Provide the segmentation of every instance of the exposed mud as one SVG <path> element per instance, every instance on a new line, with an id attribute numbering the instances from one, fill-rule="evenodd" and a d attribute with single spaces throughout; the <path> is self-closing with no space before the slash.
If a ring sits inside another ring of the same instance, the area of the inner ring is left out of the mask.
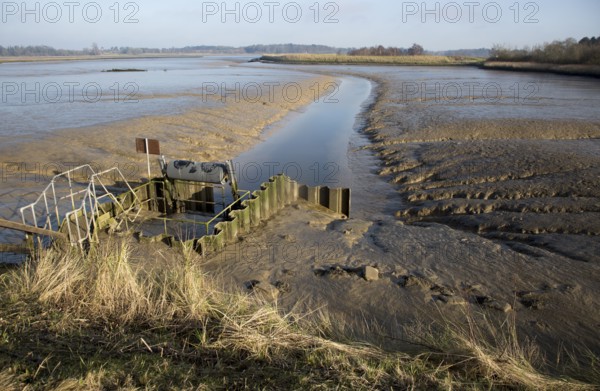
<path id="1" fill-rule="evenodd" d="M 547 358 L 554 358 L 564 347 L 580 352 L 587 348 L 598 352 L 597 329 L 600 324 L 600 314 L 593 309 L 598 305 L 596 265 L 581 262 L 540 250 L 538 257 L 516 252 L 511 247 L 439 224 L 407 225 L 392 219 L 372 221 L 354 219 L 346 220 L 302 202 L 286 209 L 254 233 L 244 236 L 239 243 L 210 259 L 204 267 L 206 271 L 221 278 L 226 286 L 256 294 L 273 301 L 284 310 L 310 315 L 323 311 L 334 325 L 387 348 L 398 346 L 405 350 L 418 350 L 418 346 L 401 342 L 415 339 L 406 335 L 406 330 L 418 323 L 464 323 L 470 313 L 487 312 L 488 318 L 501 322 L 513 313 L 520 338 L 535 341 Z M 366 278 L 366 268 L 374 268 L 378 272 L 376 278 Z"/>
<path id="2" fill-rule="evenodd" d="M 600 223 L 599 147 L 600 121 L 526 119 L 461 119 L 448 104 L 434 107 L 421 101 L 399 103 L 400 78 L 379 73 L 362 73 L 379 84 L 374 104 L 365 110 L 366 130 L 374 143 L 363 148 L 374 151 L 381 158 L 380 180 L 389 182 L 388 189 L 380 183 L 370 191 L 361 191 L 361 203 L 384 201 L 379 197 L 396 188 L 396 198 L 385 196 L 384 209 L 396 206 L 389 217 L 376 208 L 348 221 L 303 204 L 289 208 L 222 254 L 210 259 L 205 268 L 236 288 L 265 295 L 284 309 L 310 314 L 322 309 L 336 325 L 352 331 L 366 340 L 390 348 L 399 344 L 407 350 L 405 331 L 421 322 L 460 323 L 476 312 L 499 322 L 514 318 L 520 341 L 533 341 L 550 362 L 568 349 L 587 366 L 586 349 L 600 353 L 596 329 L 600 328 L 598 284 L 600 277 Z M 360 163 L 352 166 L 355 182 L 373 185 L 375 176 Z M 367 267 L 377 270 L 377 278 L 367 277 Z M 357 150 L 349 150 L 349 156 L 357 156 Z"/>
<path id="3" fill-rule="evenodd" d="M 539 249 L 563 255 L 575 260 L 600 263 L 600 121 L 520 119 L 461 120 L 454 115 L 438 115 L 441 109 L 425 102 L 414 102 L 399 106 L 398 80 L 384 79 L 380 98 L 369 115 L 372 124 L 367 131 L 374 141 L 374 146 L 385 165 L 381 172 L 397 185 L 403 201 L 398 207 L 397 216 L 407 222 L 439 222 L 459 229 L 478 233 L 485 237 L 503 241 L 519 251 L 534 253 Z M 442 106 L 445 111 L 452 113 L 452 104 Z"/>

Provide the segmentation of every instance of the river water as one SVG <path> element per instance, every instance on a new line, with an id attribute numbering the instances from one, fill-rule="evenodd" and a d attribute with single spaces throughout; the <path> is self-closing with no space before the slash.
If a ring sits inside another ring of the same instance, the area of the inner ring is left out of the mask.
<path id="1" fill-rule="evenodd" d="M 53 62 L 11 63 L 0 64 L 1 99 L 0 104 L 0 140 L 13 136 L 33 136 L 61 129 L 83 127 L 150 115 L 171 115 L 181 113 L 190 108 L 215 104 L 213 99 L 207 99 L 224 90 L 231 90 L 230 99 L 235 99 L 234 94 L 242 95 L 243 87 L 255 82 L 260 86 L 274 82 L 289 83 L 308 77 L 304 73 L 291 70 L 262 70 L 250 67 L 236 66 L 241 62 L 249 61 L 249 57 L 207 57 L 200 58 L 144 59 Z M 106 72 L 115 69 L 136 69 L 144 72 Z"/>
<path id="2" fill-rule="evenodd" d="M 369 80 L 347 77 L 335 83 L 335 93 L 312 104 L 301 113 L 297 113 L 287 120 L 283 130 L 275 133 L 264 142 L 237 157 L 234 162 L 239 166 L 240 184 L 241 188 L 256 189 L 256 184 L 267 181 L 271 175 L 282 172 L 300 183 L 312 186 L 321 185 L 336 187 L 349 187 L 352 182 L 352 175 L 348 162 L 348 146 L 351 135 L 356 131 L 357 117 L 360 113 L 362 105 L 369 97 L 371 92 L 371 84 Z"/>

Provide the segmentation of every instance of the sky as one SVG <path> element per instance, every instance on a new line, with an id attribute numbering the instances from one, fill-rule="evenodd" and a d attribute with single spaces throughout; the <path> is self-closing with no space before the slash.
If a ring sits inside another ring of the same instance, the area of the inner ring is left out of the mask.
<path id="1" fill-rule="evenodd" d="M 496 44 L 512 47 L 524 47 L 573 37 L 578 40 L 586 36 L 600 36 L 600 0 L 537 0 L 458 1 L 339 0 L 335 1 L 321 0 L 191 1 L 178 0 L 96 1 L 78 0 L 34 1 L 0 1 L 0 45 L 44 45 L 66 49 L 81 49 L 91 47 L 93 42 L 104 48 L 119 46 L 164 48 L 203 45 L 245 46 L 255 44 L 293 43 L 304 44 L 319 44 L 346 48 L 378 45 L 404 47 L 417 43 L 431 51 L 470 48 L 490 48 Z"/>

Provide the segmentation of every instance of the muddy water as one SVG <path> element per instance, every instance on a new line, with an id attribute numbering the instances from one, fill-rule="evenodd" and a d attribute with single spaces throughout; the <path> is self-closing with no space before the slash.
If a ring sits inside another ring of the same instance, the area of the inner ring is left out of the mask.
<path id="1" fill-rule="evenodd" d="M 348 163 L 347 153 L 350 135 L 354 132 L 357 117 L 360 112 L 362 104 L 369 96 L 372 87 L 366 79 L 345 78 L 331 84 L 331 94 L 323 99 L 312 104 L 302 112 L 295 114 L 287 120 L 285 126 L 272 135 L 264 142 L 237 157 L 234 162 L 239 166 L 237 170 L 241 188 L 256 189 L 271 176 L 276 173 L 282 172 L 298 182 L 310 185 L 347 186 L 351 184 L 352 176 Z"/>

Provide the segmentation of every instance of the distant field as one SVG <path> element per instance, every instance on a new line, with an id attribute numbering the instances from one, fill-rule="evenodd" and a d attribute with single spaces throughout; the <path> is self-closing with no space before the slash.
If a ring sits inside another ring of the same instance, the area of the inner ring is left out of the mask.
<path id="1" fill-rule="evenodd" d="M 372 64 L 395 65 L 412 65 L 433 66 L 456 65 L 474 65 L 483 63 L 484 59 L 471 57 L 429 56 L 356 56 L 329 54 L 288 54 L 286 55 L 266 55 L 261 57 L 260 60 L 266 62 L 289 63 L 314 64 Z"/>

